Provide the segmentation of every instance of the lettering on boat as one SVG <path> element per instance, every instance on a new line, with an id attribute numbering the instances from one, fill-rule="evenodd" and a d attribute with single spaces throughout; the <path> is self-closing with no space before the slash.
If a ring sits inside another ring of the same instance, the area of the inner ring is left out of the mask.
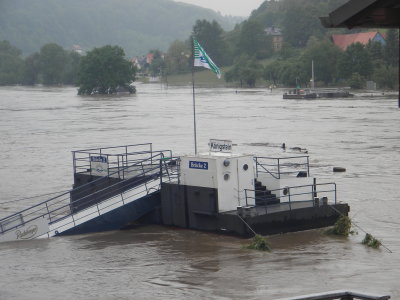
<path id="1" fill-rule="evenodd" d="M 36 234 L 38 230 L 38 226 L 36 225 L 32 225 L 30 226 L 24 230 L 18 230 L 15 232 L 17 237 L 17 239 L 26 240 L 32 239 Z"/>
<path id="2" fill-rule="evenodd" d="M 224 140 L 210 139 L 209 145 L 210 149 L 210 152 L 219 152 L 230 153 L 232 150 L 232 141 L 228 140 Z"/>
<path id="3" fill-rule="evenodd" d="M 189 168 L 196 169 L 208 170 L 208 162 L 196 161 L 189 161 Z"/>

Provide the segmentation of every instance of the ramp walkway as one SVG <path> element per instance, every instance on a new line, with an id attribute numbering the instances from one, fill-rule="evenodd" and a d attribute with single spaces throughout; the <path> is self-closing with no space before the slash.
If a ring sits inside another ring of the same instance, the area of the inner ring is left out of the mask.
<path id="1" fill-rule="evenodd" d="M 170 150 L 153 151 L 151 143 L 118 147 L 73 151 L 74 170 L 74 189 L 59 195 L 4 218 L 0 220 L 0 242 L 41 238 L 47 238 L 58 235 L 101 231 L 121 228 L 150 212 L 159 204 L 159 192 L 162 182 L 176 182 L 178 179 L 179 159 L 173 158 Z M 129 151 L 128 148 L 136 148 L 143 145 L 150 148 L 138 151 Z M 106 152 L 113 149 L 116 153 Z"/>

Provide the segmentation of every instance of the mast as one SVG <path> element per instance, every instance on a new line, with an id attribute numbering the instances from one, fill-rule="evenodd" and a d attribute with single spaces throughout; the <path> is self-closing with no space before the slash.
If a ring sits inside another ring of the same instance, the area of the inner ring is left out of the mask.
<path id="1" fill-rule="evenodd" d="M 314 74 L 314 62 L 312 59 L 312 72 L 311 87 L 313 91 L 315 89 Z"/>

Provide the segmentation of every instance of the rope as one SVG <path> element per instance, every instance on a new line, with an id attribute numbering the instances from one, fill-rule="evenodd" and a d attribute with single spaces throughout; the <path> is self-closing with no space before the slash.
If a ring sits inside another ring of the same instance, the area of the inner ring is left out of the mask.
<path id="1" fill-rule="evenodd" d="M 352 220 L 350 219 L 352 225 L 356 227 L 360 230 L 366 234 L 367 234 L 369 233 L 362 228 L 356 223 Z M 332 206 L 329 205 L 329 207 L 330 207 L 342 216 L 346 216 L 344 214 Z M 380 241 L 381 244 L 383 248 L 387 250 L 389 253 L 393 253 L 393 252 Z"/>
<path id="2" fill-rule="evenodd" d="M 256 237 L 257 234 L 250 226 L 238 213 L 237 215 L 244 223 L 253 233 Z"/>

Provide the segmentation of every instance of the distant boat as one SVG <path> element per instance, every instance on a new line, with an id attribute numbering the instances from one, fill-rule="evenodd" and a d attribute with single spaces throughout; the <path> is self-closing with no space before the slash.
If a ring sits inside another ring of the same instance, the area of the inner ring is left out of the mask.
<path id="1" fill-rule="evenodd" d="M 326 98 L 342 98 L 355 96 L 348 91 L 342 88 L 328 88 L 316 89 L 314 79 L 314 64 L 312 60 L 312 79 L 310 80 L 311 84 L 311 89 L 302 89 L 298 87 L 287 91 L 283 95 L 283 99 L 305 99 Z"/>
<path id="2" fill-rule="evenodd" d="M 313 90 L 309 89 L 294 88 L 287 91 L 283 94 L 283 99 L 313 99 L 317 98 L 317 95 Z"/>

